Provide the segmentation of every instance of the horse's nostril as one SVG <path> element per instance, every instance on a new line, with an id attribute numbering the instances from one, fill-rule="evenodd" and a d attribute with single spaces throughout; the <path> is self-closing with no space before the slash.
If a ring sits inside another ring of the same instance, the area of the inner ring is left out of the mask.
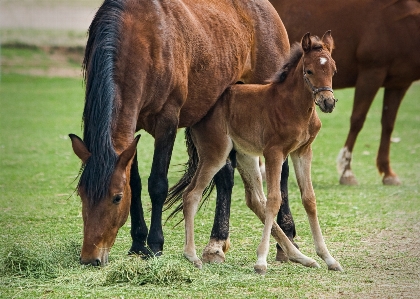
<path id="1" fill-rule="evenodd" d="M 92 264 L 94 266 L 100 266 L 101 264 L 101 260 L 100 259 L 96 259 Z"/>

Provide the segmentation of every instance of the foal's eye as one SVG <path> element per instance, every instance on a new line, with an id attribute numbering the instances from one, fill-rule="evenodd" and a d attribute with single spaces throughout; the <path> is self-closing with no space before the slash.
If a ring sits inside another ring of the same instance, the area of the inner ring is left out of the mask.
<path id="1" fill-rule="evenodd" d="M 117 194 L 115 195 L 114 195 L 113 199 L 113 203 L 115 204 L 119 204 L 121 202 L 123 195 L 121 194 Z"/>
<path id="2" fill-rule="evenodd" d="M 312 75 L 314 73 L 310 70 L 308 70 L 306 72 L 308 75 Z"/>

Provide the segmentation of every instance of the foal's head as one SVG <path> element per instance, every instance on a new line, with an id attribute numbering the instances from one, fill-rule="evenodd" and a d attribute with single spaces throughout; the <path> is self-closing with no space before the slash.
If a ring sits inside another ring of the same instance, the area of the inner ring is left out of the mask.
<path id="1" fill-rule="evenodd" d="M 316 36 L 310 36 L 309 32 L 304 35 L 301 41 L 301 45 L 303 52 L 302 60 L 303 64 L 303 73 L 305 84 L 312 94 L 315 102 L 320 108 L 322 112 L 326 112 L 329 113 L 333 111 L 337 99 L 334 98 L 332 86 L 332 77 L 337 71 L 335 61 L 332 59 L 331 54 L 334 44 L 330 29 L 325 33 L 321 39 Z"/>

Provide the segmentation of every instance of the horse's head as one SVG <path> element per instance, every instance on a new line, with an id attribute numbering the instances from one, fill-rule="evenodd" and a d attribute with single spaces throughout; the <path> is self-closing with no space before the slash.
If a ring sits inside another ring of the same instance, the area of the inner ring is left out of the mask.
<path id="1" fill-rule="evenodd" d="M 89 152 L 84 142 L 77 135 L 70 134 L 73 149 L 75 153 L 82 161 L 84 167 L 78 187 L 78 192 L 82 201 L 82 214 L 84 226 L 84 237 L 80 260 L 81 264 L 91 264 L 97 266 L 107 264 L 109 252 L 115 241 L 118 230 L 126 221 L 129 213 L 131 201 L 131 191 L 129 183 L 130 177 L 130 168 L 132 160 L 136 152 L 136 146 L 140 136 L 137 136 L 131 144 L 122 152 L 116 157 L 116 161 L 112 167 L 106 167 L 112 171 L 109 182 L 101 182 L 95 174 L 104 170 L 96 165 L 99 161 L 107 163 L 100 159 L 94 159 L 93 154 Z M 94 195 L 103 194 L 99 196 L 92 196 L 92 190 L 98 190 L 98 188 L 103 188 L 104 192 L 93 192 Z M 83 175 L 88 176 L 83 179 Z"/>
<path id="2" fill-rule="evenodd" d="M 303 50 L 303 74 L 306 85 L 313 95 L 314 101 L 320 108 L 322 112 L 332 112 L 335 106 L 337 100 L 334 97 L 332 86 L 332 77 L 337 71 L 335 61 L 332 59 L 331 54 L 334 47 L 333 39 L 330 30 L 323 35 L 322 40 L 314 36 L 311 37 L 309 32 L 304 35 L 301 41 L 301 45 Z"/>

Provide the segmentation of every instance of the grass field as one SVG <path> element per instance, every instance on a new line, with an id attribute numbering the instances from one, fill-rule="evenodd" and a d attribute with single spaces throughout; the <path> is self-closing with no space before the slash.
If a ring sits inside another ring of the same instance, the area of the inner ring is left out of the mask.
<path id="1" fill-rule="evenodd" d="M 49 76 L 22 75 L 22 69 L 3 66 L 12 59 L 23 61 L 49 59 L 36 49 L 2 49 L 2 71 L 0 85 L 0 298 L 224 298 L 418 298 L 420 294 L 420 239 L 420 173 L 420 84 L 414 84 L 408 92 L 401 107 L 393 137 L 400 137 L 400 142 L 392 144 L 391 155 L 392 165 L 404 184 L 398 187 L 383 186 L 375 165 L 376 152 L 379 145 L 382 90 L 377 96 L 354 150 L 353 169 L 361 185 L 353 187 L 339 186 L 335 165 L 335 159 L 347 134 L 352 103 L 353 89 L 339 90 L 335 94 L 340 100 L 333 114 L 320 114 L 324 125 L 314 145 L 312 176 L 318 204 L 320 222 L 328 248 L 345 270 L 344 274 L 328 271 L 324 263 L 316 256 L 307 221 L 300 199 L 293 171 L 290 178 L 289 195 L 297 229 L 297 241 L 303 253 L 317 259 L 322 269 L 311 269 L 292 263 L 281 264 L 275 262 L 275 243 L 273 239 L 269 259 L 269 269 L 264 277 L 253 272 L 257 246 L 262 232 L 262 225 L 244 203 L 242 183 L 236 173 L 232 206 L 231 233 L 232 246 L 223 265 L 205 265 L 201 271 L 194 268 L 182 256 L 184 234 L 182 225 L 173 228 L 178 219 L 167 223 L 164 228 L 165 238 L 164 256 L 146 261 L 125 255 L 131 244 L 129 222 L 122 227 L 110 255 L 110 262 L 107 267 L 99 268 L 78 265 L 78 256 L 82 241 L 81 203 L 74 190 L 80 163 L 72 151 L 67 133 L 81 134 L 81 117 L 83 106 L 83 87 L 81 79 Z M 196 243 L 199 253 L 206 245 L 211 230 L 214 208 L 214 199 L 196 216 Z M 139 166 L 143 182 L 147 180 L 150 169 L 153 139 L 143 132 L 138 148 L 141 159 Z M 186 159 L 182 130 L 177 138 L 169 175 L 170 182 L 174 183 L 180 175 L 181 165 Z M 143 189 L 143 201 L 147 209 L 151 206 L 147 191 Z M 78 68 L 73 61 L 68 61 L 69 67 Z"/>

